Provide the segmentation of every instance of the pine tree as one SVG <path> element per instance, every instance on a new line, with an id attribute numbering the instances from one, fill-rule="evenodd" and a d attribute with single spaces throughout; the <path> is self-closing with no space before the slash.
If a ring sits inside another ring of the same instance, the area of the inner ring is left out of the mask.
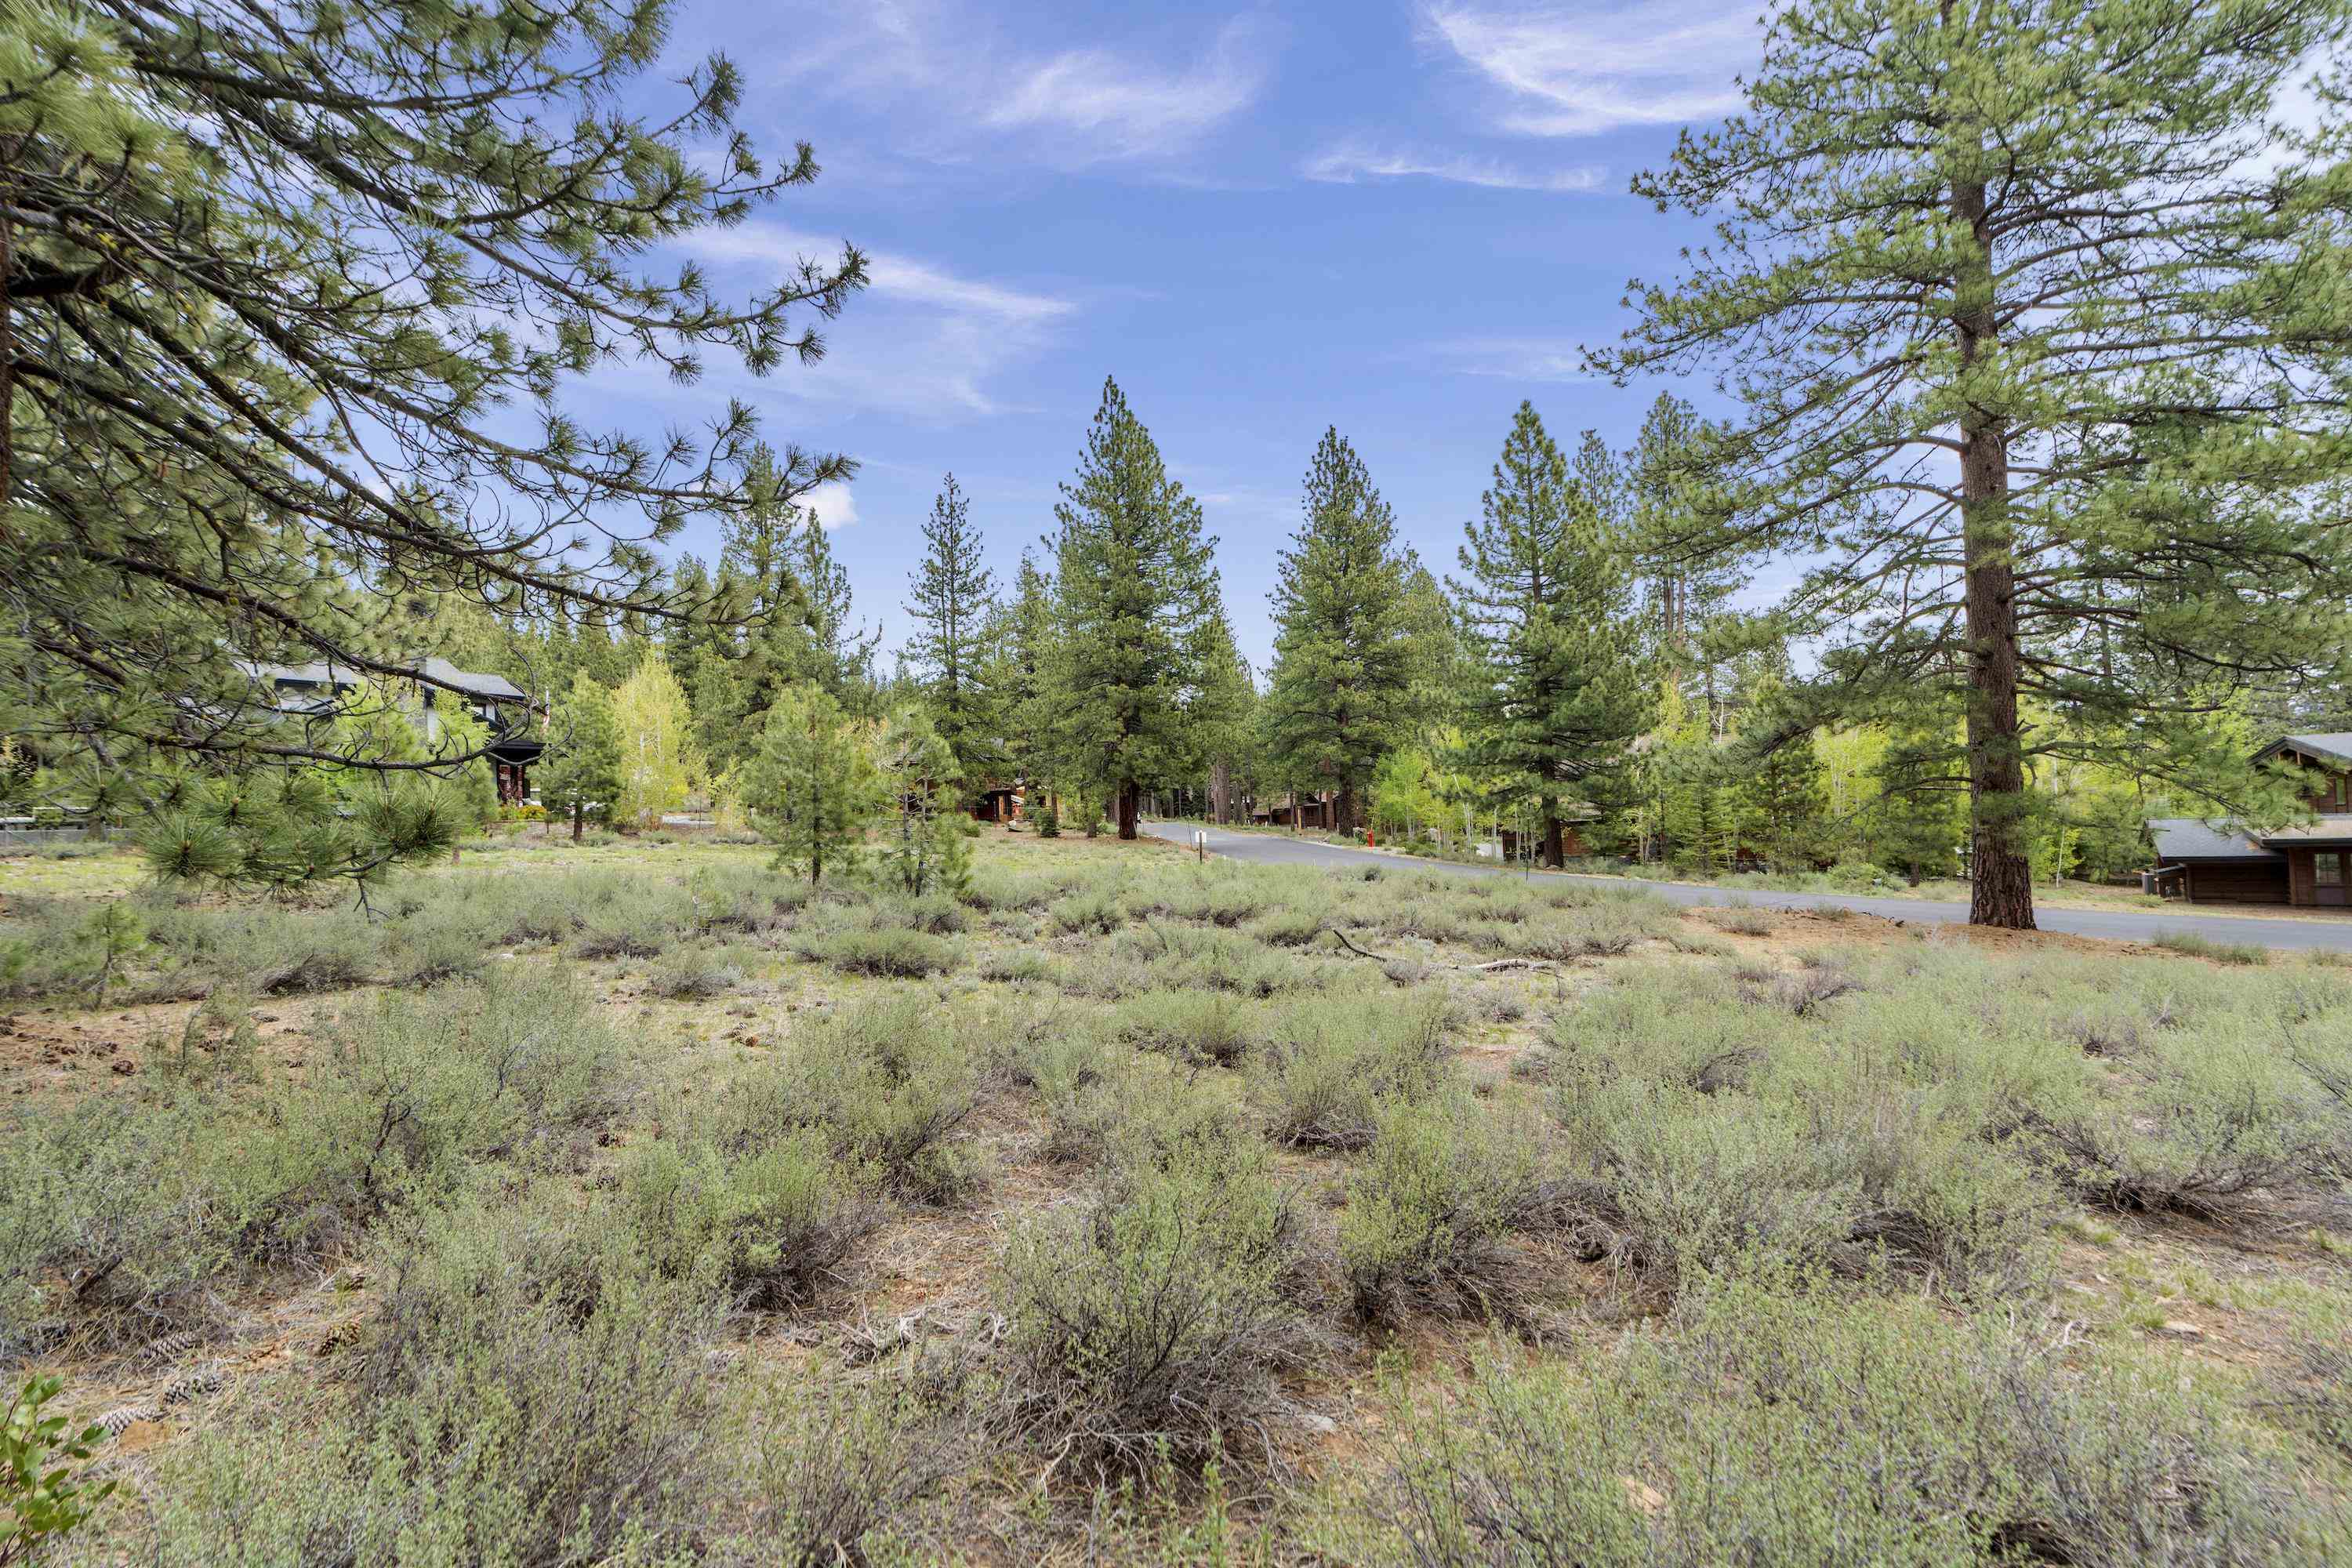
<path id="1" fill-rule="evenodd" d="M 776 864 L 805 874 L 812 885 L 821 883 L 827 868 L 848 869 L 882 801 L 875 763 L 854 722 L 831 695 L 812 683 L 787 688 L 763 719 L 759 750 L 741 770 L 742 797 L 758 829 L 776 846 Z"/>
<path id="2" fill-rule="evenodd" d="M 1089 827 L 1101 797 L 1115 803 L 1119 837 L 1134 838 L 1142 789 L 1182 777 L 1196 756 L 1184 720 L 1185 700 L 1205 679 L 1222 603 L 1199 505 L 1167 473 L 1159 450 L 1113 381 L 1108 381 L 1079 467 L 1056 507 L 1056 585 L 1061 620 L 1049 681 L 1062 756 L 1073 781 L 1088 799 Z"/>
<path id="3" fill-rule="evenodd" d="M 1260 700 L 1248 665 L 1221 609 L 1206 639 L 1211 650 L 1203 680 L 1188 711 L 1203 770 L 1207 815 L 1222 824 L 1233 821 L 1238 800 L 1255 773 L 1254 740 L 1258 729 Z"/>
<path id="4" fill-rule="evenodd" d="M 2226 686 L 2290 687 L 2339 662 L 2352 584 L 2352 545 L 2333 497 L 2348 458 L 2338 383 L 2352 340 L 2352 294 L 2342 289 L 2352 190 L 2335 163 L 2347 144 L 2337 97 L 2315 136 L 2273 133 L 2264 123 L 2290 71 L 2347 27 L 2345 1 L 1801 0 L 1776 15 L 1743 116 L 1681 142 L 1668 171 L 1635 180 L 1636 193 L 1723 221 L 1675 286 L 1634 288 L 1642 320 L 1622 350 L 1590 356 L 1612 375 L 1719 363 L 1746 416 L 1696 438 L 1688 521 L 1669 531 L 1678 559 L 1737 562 L 1775 552 L 1820 558 L 1782 610 L 1799 632 L 1828 637 L 1810 716 L 1872 719 L 1933 697 L 1961 701 L 1965 732 L 1948 746 L 1973 805 L 1972 922 L 2029 928 L 2034 917 L 2023 825 L 2036 758 L 2103 757 L 2227 804 L 2261 805 L 2242 758 L 2222 755 L 2199 715 Z M 2020 708 L 2035 700 L 2071 720 L 2028 732 Z"/>
<path id="5" fill-rule="evenodd" d="M 1273 765 L 1290 778 L 1328 782 L 1337 789 L 1337 830 L 1358 832 L 1363 790 L 1382 756 L 1395 745 L 1406 718 L 1405 698 L 1413 675 L 1403 560 L 1396 549 L 1392 515 L 1354 450 L 1334 428 L 1328 428 L 1312 458 L 1304 487 L 1302 524 L 1281 561 L 1274 604 L 1278 628 L 1263 723 Z"/>
<path id="6" fill-rule="evenodd" d="M 908 639 L 906 654 L 921 673 L 920 687 L 933 712 L 938 731 L 954 753 L 967 786 L 975 785 L 1003 766 L 995 715 L 984 678 L 989 667 L 988 637 L 995 622 L 994 576 L 982 563 L 982 541 L 969 521 L 969 503 L 951 473 L 947 475 L 923 530 L 926 550 L 906 608 L 918 628 Z"/>
<path id="7" fill-rule="evenodd" d="M 1494 790 L 1533 802 L 1545 865 L 1559 867 L 1563 859 L 1563 807 L 1570 795 L 1599 796 L 1628 766 L 1630 745 L 1646 721 L 1648 702 L 1630 616 L 1630 577 L 1620 542 L 1606 536 L 1596 511 L 1569 478 L 1568 466 L 1529 403 L 1522 403 L 1458 562 L 1468 581 L 1451 583 L 1462 607 L 1465 637 L 1482 668 L 1465 705 L 1465 765 Z"/>
<path id="8" fill-rule="evenodd" d="M 548 721 L 550 745 L 539 779 L 542 801 L 550 809 L 569 816 L 573 841 L 581 838 L 583 822 L 591 816 L 608 821 L 616 811 L 624 785 L 622 736 L 611 693 L 584 670 L 574 672 L 570 686 L 553 706 Z"/>
<path id="9" fill-rule="evenodd" d="M 1034 798 L 1055 778 L 1054 740 L 1055 728 L 1050 708 L 1049 673 L 1056 632 L 1054 586 L 1051 579 L 1024 550 L 1016 576 L 1013 595 L 1001 611 L 1002 626 L 990 641 L 1002 668 L 992 684 L 999 693 L 1005 721 L 1009 767 Z"/>
<path id="10" fill-rule="evenodd" d="M 854 626 L 854 597 L 846 570 L 835 559 L 821 519 L 814 510 L 805 510 L 793 537 L 789 562 L 804 599 L 803 636 L 799 639 L 797 679 L 814 680 L 848 712 L 862 717 L 878 717 L 879 685 L 872 665 L 881 633 Z"/>
<path id="11" fill-rule="evenodd" d="M 882 798 L 893 818 L 885 825 L 878 853 L 882 873 L 903 891 L 915 896 L 932 890 L 961 891 L 969 880 L 970 849 L 965 829 L 969 818 L 961 808 L 961 773 L 952 750 L 922 708 L 909 705 L 892 711 L 877 736 L 874 753 Z"/>
<path id="12" fill-rule="evenodd" d="M 186 774 L 356 765 L 289 731 L 246 661 L 331 663 L 383 680 L 407 676 L 406 626 L 373 612 L 385 601 L 463 601 L 505 620 L 681 614 L 652 547 L 695 521 L 727 519 L 752 503 L 746 460 L 757 433 L 749 400 L 713 400 L 701 433 L 650 443 L 590 417 L 577 379 L 613 363 L 658 363 L 689 382 L 713 353 L 759 373 L 822 353 L 812 320 L 835 314 L 865 279 L 859 254 L 779 268 L 771 288 L 729 300 L 693 265 L 656 278 L 646 263 L 701 230 L 742 220 L 818 173 L 805 145 L 767 163 L 735 124 L 741 79 L 719 56 L 688 66 L 677 92 L 646 92 L 641 76 L 663 52 L 668 6 L 561 0 L 529 7 L 394 4 L 365 10 L 318 0 L 250 8 L 159 0 L 155 4 L 8 6 L 0 26 L 0 395 L 1 729 L 40 755 L 63 792 L 152 819 L 177 809 Z M 358 844 L 359 818 L 312 825 L 347 846 L 352 875 L 373 874 L 391 843 Z M 803 455 L 797 485 L 848 476 L 845 458 Z"/>
<path id="13" fill-rule="evenodd" d="M 649 652 L 635 672 L 613 692 L 614 715 L 622 747 L 622 786 L 617 798 L 618 818 L 648 826 L 685 802 L 698 770 L 698 760 L 693 749 L 691 710 L 683 689 L 659 654 Z"/>
<path id="14" fill-rule="evenodd" d="M 1663 392 L 1650 408 L 1627 462 L 1627 528 L 1643 584 L 1643 608 L 1651 647 L 1675 679 L 1683 679 L 1704 662 L 1698 640 L 1745 581 L 1736 563 L 1718 556 L 1687 557 L 1680 549 L 1688 533 L 1696 447 L 1703 427 L 1691 403 Z M 1714 701 L 1713 670 L 1697 668 L 1698 681 Z"/>

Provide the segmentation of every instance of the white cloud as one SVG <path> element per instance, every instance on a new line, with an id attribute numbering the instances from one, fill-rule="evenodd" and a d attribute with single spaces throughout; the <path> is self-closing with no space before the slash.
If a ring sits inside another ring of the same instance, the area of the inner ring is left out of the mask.
<path id="1" fill-rule="evenodd" d="M 1305 163 L 1300 171 L 1307 178 L 1326 183 L 1354 184 L 1370 180 L 1422 177 L 1487 188 L 1561 193 L 1600 190 L 1606 172 L 1596 165 L 1546 171 L 1527 169 L 1464 154 L 1425 153 L 1402 149 L 1382 150 L 1352 142 L 1339 144 Z"/>
<path id="2" fill-rule="evenodd" d="M 1500 128 L 1518 134 L 1582 137 L 1632 125 L 1677 124 L 1717 119 L 1741 107 L 1743 100 L 1733 78 L 1755 64 L 1761 51 L 1754 0 L 1727 6 L 1720 0 L 1681 0 L 1606 8 L 1586 4 L 1505 10 L 1435 0 L 1423 7 L 1423 33 L 1504 92 L 1495 118 Z"/>
<path id="3" fill-rule="evenodd" d="M 868 251 L 870 286 L 823 331 L 831 352 L 813 368 L 786 363 L 772 375 L 744 389 L 754 396 L 802 395 L 931 418 L 992 415 L 1003 408 L 987 388 L 1001 370 L 1038 349 L 1056 325 L 1079 309 L 1074 300 L 972 278 L 914 256 L 888 250 Z M 840 241 L 817 238 L 777 224 L 755 221 L 733 228 L 697 233 L 680 243 L 696 256 L 714 265 L 773 273 L 801 256 L 825 258 L 838 253 Z"/>
<path id="4" fill-rule="evenodd" d="M 1256 24 L 1245 17 L 1228 22 L 1204 57 L 1188 68 L 1171 70 L 1098 47 L 1070 49 L 1019 71 L 1013 87 L 988 110 L 985 122 L 996 128 L 1042 128 L 1090 139 L 1094 155 L 1104 157 L 1144 156 L 1180 151 L 1255 100 L 1265 81 L 1271 57 Z"/>
<path id="5" fill-rule="evenodd" d="M 1429 352 L 1434 359 L 1455 374 L 1507 380 L 1559 383 L 1582 382 L 1593 379 L 1584 367 L 1580 345 L 1573 340 L 1502 337 L 1456 340 L 1433 345 Z"/>
<path id="6" fill-rule="evenodd" d="M 1015 148 L 1045 164 L 1067 167 L 1122 161 L 1144 162 L 1186 153 L 1206 133 L 1254 104 L 1266 83 L 1279 43 L 1278 27 L 1256 16 L 1236 16 L 1202 41 L 1171 41 L 1161 28 L 1150 40 L 1067 40 L 1072 28 L 1057 21 L 1052 44 L 1007 37 L 1007 24 L 988 8 L 950 0 L 869 0 L 862 5 L 814 7 L 790 55 L 761 62 L 761 74 L 866 114 L 882 115 L 896 150 L 941 163 L 964 163 L 1002 155 L 991 143 Z"/>
<path id="7" fill-rule="evenodd" d="M 1014 322 L 1043 323 L 1068 314 L 1076 309 L 1073 301 L 957 276 L 928 261 L 892 251 L 868 250 L 868 295 L 953 312 L 986 315 Z M 830 258 L 841 251 L 841 242 L 819 239 L 773 224 L 754 221 L 730 228 L 698 231 L 682 243 L 705 259 L 732 263 L 786 262 L 802 256 Z"/>
<path id="8" fill-rule="evenodd" d="M 845 481 L 829 481 L 814 488 L 803 500 L 802 506 L 814 510 L 822 526 L 828 531 L 852 525 L 860 520 L 851 489 Z"/>

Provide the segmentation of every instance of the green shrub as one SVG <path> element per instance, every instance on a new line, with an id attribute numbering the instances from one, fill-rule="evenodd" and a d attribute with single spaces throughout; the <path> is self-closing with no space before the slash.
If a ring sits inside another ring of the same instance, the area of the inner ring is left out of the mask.
<path id="1" fill-rule="evenodd" d="M 1014 949 L 1010 951 L 992 952 L 983 957 L 978 964 L 976 972 L 982 980 L 1006 984 L 1023 984 L 1039 982 L 1048 978 L 1050 967 L 1044 954 L 1026 949 Z"/>
<path id="2" fill-rule="evenodd" d="M 1343 1150 L 1360 1149 L 1371 1144 L 1385 1100 L 1425 1099 L 1448 1078 L 1447 998 L 1431 994 L 1374 1003 L 1312 1002 L 1295 1004 L 1279 1015 L 1255 1063 L 1251 1084 L 1269 1134 L 1292 1146 Z"/>
<path id="3" fill-rule="evenodd" d="M 728 1087 L 717 1110 L 716 1135 L 735 1153 L 759 1149 L 798 1128 L 814 1128 L 829 1140 L 835 1158 L 848 1166 L 874 1166 L 887 1184 L 902 1196 L 923 1201 L 949 1201 L 966 1195 L 982 1180 L 978 1164 L 956 1135 L 978 1103 L 978 1066 L 944 1010 L 919 996 L 902 994 L 843 1008 L 835 1015 L 805 1022 L 787 1039 L 781 1053 Z"/>
<path id="4" fill-rule="evenodd" d="M 1276 1373 L 1297 1364 L 1305 1342 L 1305 1321 L 1286 1289 L 1291 1223 L 1287 1199 L 1255 1171 L 1224 1173 L 1189 1163 L 1173 1172 L 1130 1169 L 1091 1204 L 1026 1217 L 1017 1224 L 1003 1256 L 1002 1293 L 1012 1331 L 1010 1380 L 1016 1413 L 1026 1429 L 1097 1473 L 1139 1469 L 1164 1453 L 1190 1462 L 1215 1459 L 1225 1451 L 1223 1440 L 1253 1431 L 1279 1403 Z"/>
<path id="5" fill-rule="evenodd" d="M 1628 1336 L 1614 1354 L 1486 1363 L 1459 1399 L 1401 1410 L 1389 1465 L 1328 1552 L 1339 1560 L 1372 1564 L 1575 1563 L 1596 1568 L 1707 1568 L 1725 1563 L 1853 1563 L 1902 1568 L 2025 1563 L 2197 1567 L 2334 1561 L 2351 1519 L 2168 1365 L 2098 1361 L 2079 1373 L 2042 1346 L 2056 1331 L 1995 1319 L 1953 1323 L 1917 1300 L 1836 1302 L 1822 1291 L 1726 1285 L 1685 1304 L 1664 1334 Z"/>
<path id="6" fill-rule="evenodd" d="M 919 978 L 955 968 L 958 953 L 953 945 L 940 937 L 905 928 L 887 927 L 864 929 L 854 928 L 808 933 L 795 938 L 795 947 L 800 955 L 845 972 L 886 977 Z"/>
<path id="7" fill-rule="evenodd" d="M 1496 1123 L 1468 1096 L 1454 1094 L 1422 1103 L 1384 1102 L 1368 1161 L 1350 1174 L 1339 1245 L 1358 1313 L 1369 1321 L 1392 1321 L 1411 1302 L 1454 1313 L 1486 1315 L 1507 1310 L 1517 1289 L 1507 1235 L 1547 1216 L 1549 1207 L 1538 1142 L 1526 1130 Z"/>
<path id="8" fill-rule="evenodd" d="M 740 975 L 721 954 L 699 944 L 677 947 L 663 956 L 654 967 L 647 987 L 653 994 L 674 1000 L 706 1000 L 723 994 L 740 982 Z"/>
<path id="9" fill-rule="evenodd" d="M 911 1533 L 909 1514 L 949 1479 L 970 1467 L 982 1435 L 972 1391 L 957 1369 L 937 1370 L 920 1357 L 903 1357 L 901 1368 L 877 1380 L 810 1379 L 804 1370 L 767 1383 L 753 1399 L 748 1423 L 755 1435 L 747 1468 L 746 1560 L 793 1568 L 831 1568 L 837 1564 L 912 1563 L 926 1560 Z"/>
<path id="10" fill-rule="evenodd" d="M 63 1389 L 61 1381 L 52 1376 L 29 1379 L 0 1411 L 0 1563 L 29 1562 L 83 1524 L 115 1489 L 117 1480 L 92 1480 L 89 1465 L 108 1434 L 95 1424 L 74 1433 L 64 1416 L 49 1414 L 47 1407 Z"/>
<path id="11" fill-rule="evenodd" d="M 307 1078 L 271 1079 L 254 1089 L 173 1084 L 151 1097 L 85 1098 L 68 1115 L 25 1119 L 0 1131 L 0 1343 L 23 1341 L 47 1314 L 63 1310 L 86 1331 L 115 1343 L 203 1327 L 213 1316 L 212 1286 L 238 1267 L 334 1253 L 385 1211 L 446 1195 L 484 1163 L 505 1160 L 544 1168 L 573 1164 L 628 1091 L 617 1039 L 590 996 L 562 974 L 509 968 L 488 985 L 444 987 L 420 997 L 382 997 L 332 1028 L 311 1052 Z"/>
<path id="12" fill-rule="evenodd" d="M 2201 1032 L 2191 1039 L 2168 1038 L 2141 1052 L 2139 1072 L 2147 1087 L 2130 1098 L 2097 1094 L 2083 1084 L 2013 1092 L 2008 1101 L 2010 1123 L 2020 1144 L 2086 1198 L 2128 1212 L 2180 1211 L 2220 1220 L 2239 1217 L 2273 1201 L 2264 1194 L 2332 1178 L 2352 1145 L 2352 1110 L 2284 1050 L 2227 1041 Z"/>
<path id="13" fill-rule="evenodd" d="M 1940 1117 L 1933 1101 L 1913 1092 L 1831 1081 L 1815 1088 L 1769 1083 L 1759 1092 L 1717 1091 L 1634 1079 L 1595 1089 L 1570 1083 L 1554 1095 L 1586 1179 L 1576 1187 L 1591 1247 L 1680 1281 L 1765 1259 L 1864 1270 L 1875 1256 L 1891 1255 L 1955 1295 L 1997 1294 L 2030 1282 L 2047 1260 L 2042 1236 L 2055 1211 L 2051 1195 L 2016 1160 L 1979 1142 L 1965 1121 Z"/>
<path id="14" fill-rule="evenodd" d="M 2254 944 L 2217 942 L 2194 932 L 2180 931 L 2166 931 L 2153 938 L 2155 944 L 2181 954 L 2203 958 L 2220 964 L 2241 966 L 2261 966 L 2268 963 L 2270 950 Z"/>
<path id="15" fill-rule="evenodd" d="M 749 1306 L 764 1309 L 793 1308 L 813 1299 L 857 1242 L 877 1224 L 881 1215 L 872 1199 L 874 1173 L 837 1160 L 831 1137 L 816 1127 L 800 1127 L 758 1148 L 734 1152 L 706 1134 L 653 1141 L 632 1149 L 622 1175 L 623 1200 L 648 1256 L 666 1274 L 688 1279 L 713 1269 L 728 1291 Z"/>
<path id="16" fill-rule="evenodd" d="M 666 1279 L 635 1247 L 635 1231 L 616 1215 L 554 1192 L 485 1194 L 402 1229 L 386 1249 L 384 1297 L 362 1344 L 352 1353 L 347 1394 L 321 1405 L 288 1387 L 278 1399 L 257 1399 L 164 1459 L 156 1490 L 155 1560 L 167 1563 L 413 1563 L 655 1564 L 686 1560 L 709 1529 L 702 1500 L 730 1483 L 719 1445 L 721 1415 L 707 1357 L 722 1310 L 703 1281 Z"/>
<path id="17" fill-rule="evenodd" d="M 1150 992 L 1121 1002 L 1112 1014 L 1111 1031 L 1116 1037 L 1140 1048 L 1167 1053 L 1185 1061 L 1228 1067 L 1237 1066 L 1253 1049 L 1264 1023 L 1256 1007 L 1227 993 L 1182 990 Z"/>
<path id="18" fill-rule="evenodd" d="M 1052 931 L 1066 934 L 1114 932 L 1125 924 L 1129 915 L 1119 892 L 1115 889 L 1087 889 L 1068 894 L 1047 906 L 1047 921 Z"/>

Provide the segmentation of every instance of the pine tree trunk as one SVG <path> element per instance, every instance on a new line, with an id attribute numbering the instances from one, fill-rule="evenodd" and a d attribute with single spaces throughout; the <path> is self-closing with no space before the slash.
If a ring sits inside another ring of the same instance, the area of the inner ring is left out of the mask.
<path id="1" fill-rule="evenodd" d="M 1542 813 L 1542 863 L 1547 868 L 1559 869 L 1564 866 L 1564 840 L 1562 821 L 1549 802 L 1546 802 Z"/>
<path id="2" fill-rule="evenodd" d="M 1343 779 L 1337 797 L 1335 831 L 1352 836 L 1360 830 L 1359 812 L 1360 808 L 1353 781 Z"/>
<path id="3" fill-rule="evenodd" d="M 1231 766 L 1229 761 L 1221 758 L 1212 764 L 1210 778 L 1210 816 L 1219 825 L 1230 824 L 1232 801 Z"/>
<path id="4" fill-rule="evenodd" d="M 1118 796 L 1118 837 L 1122 840 L 1133 841 L 1138 836 L 1137 821 L 1139 813 L 1139 785 L 1131 780 L 1121 784 Z"/>
<path id="5" fill-rule="evenodd" d="M 584 811 L 583 804 L 575 799 L 572 811 L 572 839 L 575 844 L 582 840 Z"/>
<path id="6" fill-rule="evenodd" d="M 2020 839 L 2026 805 L 2019 712 L 2020 666 L 2014 593 L 2013 528 L 2008 507 L 2009 468 L 2006 427 L 1998 418 L 1973 412 L 1962 415 L 1960 458 L 1966 616 L 1969 683 L 1966 731 L 1972 810 L 1971 925 L 2034 929 L 2030 859 Z M 1958 324 L 1962 374 L 1998 345 L 1985 185 L 1963 181 L 1954 188 L 1954 216 L 1970 227 L 1978 242 L 1955 281 L 1964 309 Z"/>

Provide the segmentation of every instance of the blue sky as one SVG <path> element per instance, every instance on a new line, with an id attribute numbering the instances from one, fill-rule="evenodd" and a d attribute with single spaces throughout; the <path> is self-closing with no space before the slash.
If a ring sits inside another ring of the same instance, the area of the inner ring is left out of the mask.
<path id="1" fill-rule="evenodd" d="M 1297 484 L 1326 424 L 1351 439 L 1426 562 L 1448 569 L 1518 400 L 1531 397 L 1563 446 L 1588 426 L 1624 446 L 1659 385 L 1619 389 L 1578 375 L 1577 345 L 1615 338 L 1628 277 L 1665 278 L 1697 229 L 1625 194 L 1631 174 L 1665 160 L 1679 127 L 1721 118 L 1759 47 L 1755 4 L 1523 5 L 1503 0 L 1379 0 L 1315 5 L 1049 5 L 921 0 L 857 5 L 681 0 L 667 75 L 720 47 L 746 76 L 745 123 L 771 148 L 810 140 L 825 175 L 698 248 L 721 282 L 749 289 L 797 253 L 827 254 L 846 237 L 872 253 L 874 282 L 829 329 L 826 362 L 755 380 L 714 362 L 699 387 L 672 391 L 647 373 L 602 375 L 594 394 L 624 423 L 691 425 L 698 403 L 734 392 L 755 402 L 773 439 L 849 452 L 865 465 L 853 486 L 819 500 L 865 613 L 896 643 L 920 522 L 944 471 L 959 476 L 1002 576 L 1046 531 L 1107 374 L 1116 375 L 1179 478 L 1203 503 L 1242 649 L 1262 668 L 1274 636 L 1267 604 L 1278 551 L 1298 521 Z"/>

